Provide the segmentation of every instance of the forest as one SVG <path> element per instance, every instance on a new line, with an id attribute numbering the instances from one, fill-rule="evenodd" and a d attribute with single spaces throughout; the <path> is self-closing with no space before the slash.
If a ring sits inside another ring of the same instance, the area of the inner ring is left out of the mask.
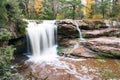
<path id="1" fill-rule="evenodd" d="M 120 50 L 120 0 L 0 0 L 0 80 L 110 80 L 108 79 L 119 80 L 120 78 Z M 26 57 L 23 53 L 30 53 L 34 56 L 38 56 L 36 51 L 38 51 L 40 58 L 44 51 L 45 50 L 47 56 L 47 51 L 52 54 L 53 48 L 50 52 L 48 48 L 54 47 L 54 45 L 57 45 L 57 49 L 56 54 L 60 57 L 56 57 L 60 60 L 51 61 L 50 63 L 45 60 L 45 61 L 40 60 L 40 64 L 36 62 L 32 62 L 32 58 Z M 68 58 L 87 59 L 82 61 L 78 62 L 71 59 Z M 47 63 L 43 65 L 45 66 L 40 66 L 42 63 Z M 46 28 L 36 28 L 41 26 Z M 37 50 L 40 48 L 41 52 Z M 54 67 L 53 64 L 57 64 Z M 33 26 L 37 29 L 32 28 Z M 34 67 L 34 70 L 31 68 Z M 40 44 L 39 46 L 36 44 Z M 112 64 L 114 67 L 113 69 Z M 55 25 L 54 22 L 55 19 Z M 53 27 L 50 26 L 55 26 Z M 56 28 L 57 25 L 57 30 Z"/>

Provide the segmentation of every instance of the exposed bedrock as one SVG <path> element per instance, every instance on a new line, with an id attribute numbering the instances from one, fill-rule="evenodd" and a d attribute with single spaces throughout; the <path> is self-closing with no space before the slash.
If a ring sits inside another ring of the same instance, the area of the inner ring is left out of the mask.
<path id="1" fill-rule="evenodd" d="M 62 21 L 58 21 L 58 40 L 60 48 L 59 50 L 61 54 L 60 55 L 70 56 L 85 57 L 106 57 L 119 58 L 120 56 L 120 41 L 119 43 L 120 39 L 120 28 L 114 24 L 114 26 L 108 25 L 108 23 L 106 22 L 102 22 L 100 23 L 99 21 L 94 21 L 90 23 L 94 23 L 96 22 L 96 24 L 99 24 L 97 28 L 95 26 L 95 24 L 94 24 L 90 26 L 90 25 L 89 21 L 88 24 L 86 21 L 78 20 L 73 21 L 71 20 L 60 20 Z M 74 22 L 78 22 L 77 23 L 79 26 L 82 32 L 82 36 L 86 39 L 85 40 L 84 42 L 80 42 L 79 39 L 79 34 L 76 28 L 76 26 Z M 83 24 L 84 26 L 88 29 L 83 28 Z M 78 45 L 77 46 L 77 47 L 74 46 Z M 104 28 L 103 26 L 104 23 Z M 99 26 L 102 25 L 101 27 Z"/>
<path id="2" fill-rule="evenodd" d="M 65 46 L 62 50 L 61 48 L 61 53 L 63 49 L 63 53 L 66 54 L 73 56 L 80 57 L 87 57 L 102 58 L 106 58 L 104 57 L 109 58 L 120 58 L 120 38 L 112 37 L 101 37 L 99 38 L 86 39 L 86 41 L 84 42 L 79 42 L 77 43 L 77 47 L 76 47 L 71 48 L 70 45 L 71 45 L 72 46 L 74 43 L 74 46 L 76 46 L 76 44 L 77 40 L 76 42 L 73 40 L 73 44 L 72 45 L 70 44 L 71 41 L 65 42 L 67 43 L 66 48 Z M 67 49 L 66 53 L 65 50 L 65 49 Z"/>
<path id="3" fill-rule="evenodd" d="M 88 38 L 92 38 L 104 36 L 115 36 L 120 37 L 120 31 L 119 27 L 120 25 L 115 26 L 115 23 L 113 27 L 112 23 L 111 25 L 109 24 L 108 26 L 108 23 L 103 22 L 105 21 L 90 21 L 76 20 L 59 20 L 61 21 L 57 21 L 58 29 L 58 37 L 61 38 L 71 38 L 75 39 L 73 38 L 78 38 L 79 36 L 78 30 L 77 30 L 75 22 L 77 23 L 82 32 L 83 37 Z"/>
<path id="4" fill-rule="evenodd" d="M 112 37 L 103 37 L 99 38 L 91 39 L 86 42 L 82 43 L 83 46 L 91 50 L 96 54 L 100 56 L 107 57 L 114 57 L 115 58 L 120 57 L 120 38 Z"/>

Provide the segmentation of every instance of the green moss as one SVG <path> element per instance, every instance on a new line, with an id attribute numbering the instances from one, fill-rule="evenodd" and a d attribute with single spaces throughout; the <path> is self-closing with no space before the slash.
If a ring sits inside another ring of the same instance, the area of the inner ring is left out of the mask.
<path id="1" fill-rule="evenodd" d="M 83 38 L 91 38 L 95 36 L 93 36 L 88 34 L 82 33 Z"/>
<path id="2" fill-rule="evenodd" d="M 95 25 L 95 29 L 99 29 L 100 28 L 100 24 L 96 24 L 98 25 Z"/>
<path id="3" fill-rule="evenodd" d="M 118 76 L 111 71 L 113 70 L 107 69 L 103 69 L 105 70 L 101 70 L 100 73 L 103 79 L 112 79 L 117 77 Z"/>
<path id="4" fill-rule="evenodd" d="M 106 52 L 100 51 L 98 53 L 97 51 L 97 55 L 96 58 L 101 59 L 113 57 L 115 56 L 109 52 L 111 51 Z"/>
<path id="5" fill-rule="evenodd" d="M 98 55 L 94 58 L 100 59 L 104 59 L 106 57 L 99 55 Z"/>
<path id="6" fill-rule="evenodd" d="M 62 47 L 58 47 L 57 49 L 58 53 L 61 53 L 62 51 Z"/>
<path id="7" fill-rule="evenodd" d="M 47 76 L 43 78 L 42 79 L 39 75 L 39 72 L 30 72 L 26 75 L 26 79 L 29 80 L 33 79 L 38 80 L 48 80 L 48 76 Z"/>

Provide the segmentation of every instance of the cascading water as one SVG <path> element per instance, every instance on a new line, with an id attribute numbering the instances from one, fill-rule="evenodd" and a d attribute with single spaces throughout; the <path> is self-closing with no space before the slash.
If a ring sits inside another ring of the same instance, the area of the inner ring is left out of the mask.
<path id="1" fill-rule="evenodd" d="M 28 27 L 26 28 L 27 32 L 27 43 L 28 53 L 32 53 L 32 55 L 28 61 L 26 62 L 32 62 L 35 64 L 30 64 L 30 70 L 34 73 L 33 75 L 33 79 L 35 79 L 34 76 L 34 74 L 39 74 L 37 77 L 39 79 L 44 79 L 47 75 L 49 80 L 69 80 L 67 79 L 76 80 L 93 80 L 93 76 L 86 74 L 86 70 L 88 71 L 86 67 L 85 66 L 81 66 L 81 64 L 78 65 L 79 62 L 77 61 L 82 61 L 86 59 L 75 59 L 62 57 L 58 57 L 56 53 L 57 53 L 56 48 L 57 46 L 56 42 L 57 26 L 55 25 L 55 21 L 44 21 L 41 23 L 37 23 L 34 21 L 28 21 Z M 87 75 L 82 75 L 81 72 L 83 73 L 83 72 Z M 80 32 L 79 28 L 78 31 Z M 82 38 L 81 36 L 80 38 Z"/>
<path id="2" fill-rule="evenodd" d="M 82 37 L 82 33 L 77 22 L 75 20 L 74 22 L 79 33 L 79 37 L 80 41 L 84 41 L 86 40 Z"/>
<path id="3" fill-rule="evenodd" d="M 28 21 L 28 27 L 26 28 L 27 32 L 27 40 L 30 40 L 26 42 L 31 42 L 29 43 L 28 44 L 28 49 L 29 53 L 31 50 L 32 56 L 30 59 L 30 60 L 39 61 L 37 60 L 42 60 L 47 61 L 45 60 L 49 61 L 55 58 L 56 56 L 57 58 L 57 53 L 56 46 L 57 48 L 56 41 L 56 36 L 57 26 L 55 25 L 55 21 L 46 21 L 48 20 L 41 22 L 43 23 L 38 23 L 38 24 L 34 21 Z M 29 47 L 30 46 L 31 44 L 31 47 Z"/>

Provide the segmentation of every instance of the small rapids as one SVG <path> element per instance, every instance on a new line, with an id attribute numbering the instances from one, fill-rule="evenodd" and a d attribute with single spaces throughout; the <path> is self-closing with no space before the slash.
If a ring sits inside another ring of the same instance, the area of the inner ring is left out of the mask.
<path id="1" fill-rule="evenodd" d="M 95 70 L 91 68 L 86 68 L 88 67 L 79 64 L 79 62 L 85 61 L 87 59 L 77 59 L 67 58 L 61 57 L 57 57 L 56 60 L 50 61 L 40 61 L 36 63 L 34 61 L 32 65 L 30 65 L 30 67 L 32 70 L 32 72 L 38 73 L 40 78 L 43 78 L 48 77 L 48 80 L 92 80 L 96 77 L 98 76 L 91 74 L 89 74 L 89 72 L 94 71 L 95 71 Z M 31 61 L 26 62 L 28 63 Z"/>
<path id="2" fill-rule="evenodd" d="M 85 73 L 86 69 L 88 69 L 78 63 L 81 61 L 86 60 L 84 59 L 78 59 L 66 58 L 57 56 L 57 43 L 56 39 L 57 31 L 57 24 L 56 26 L 55 21 L 46 21 L 46 20 L 41 23 L 37 23 L 34 21 L 28 21 L 28 27 L 26 28 L 27 32 L 27 43 L 28 53 L 30 53 L 32 54 L 30 58 L 26 63 L 33 63 L 33 65 L 29 65 L 32 70 L 32 72 L 38 73 L 40 78 L 43 78 L 48 76 L 49 80 L 91 80 L 93 79 L 93 75 L 82 75 L 81 72 Z M 80 39 L 82 39 L 83 40 L 81 32 L 77 25 L 77 23 L 75 23 L 80 34 Z"/>

